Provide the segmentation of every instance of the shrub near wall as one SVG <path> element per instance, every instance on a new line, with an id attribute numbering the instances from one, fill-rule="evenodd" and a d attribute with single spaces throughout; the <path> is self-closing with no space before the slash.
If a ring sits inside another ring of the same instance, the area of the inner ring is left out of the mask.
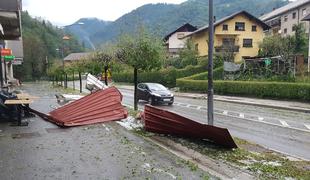
<path id="1" fill-rule="evenodd" d="M 214 81 L 214 90 L 216 94 L 235 95 L 247 96 L 256 97 L 263 97 L 283 99 L 291 99 L 306 100 L 310 100 L 310 83 L 296 83 L 274 82 L 264 82 L 242 81 Z M 208 86 L 208 81 L 204 80 L 192 80 L 183 78 L 177 80 L 177 85 L 180 89 L 184 91 L 207 92 Z"/>
<path id="2" fill-rule="evenodd" d="M 178 69 L 172 68 L 149 72 L 142 72 L 138 73 L 138 82 L 149 82 L 160 83 L 168 87 L 175 87 L 176 85 L 176 79 L 185 77 L 189 76 L 206 71 L 206 68 L 203 66 L 189 66 L 183 69 Z M 132 83 L 133 81 L 133 74 L 132 72 L 128 73 L 114 73 L 112 77 L 115 82 L 119 82 Z"/>

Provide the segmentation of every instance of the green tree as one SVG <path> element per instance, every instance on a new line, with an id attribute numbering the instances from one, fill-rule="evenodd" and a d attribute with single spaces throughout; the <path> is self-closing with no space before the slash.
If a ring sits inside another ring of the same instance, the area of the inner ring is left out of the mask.
<path id="1" fill-rule="evenodd" d="M 23 34 L 24 56 L 24 64 L 21 66 L 14 66 L 14 70 L 16 78 L 21 78 L 25 80 L 39 79 L 47 75 L 47 68 L 46 57 L 51 64 L 55 62 L 57 58 L 61 58 L 61 55 L 57 49 L 61 49 L 64 44 L 66 48 L 64 50 L 66 54 L 73 52 L 81 52 L 85 50 L 82 47 L 78 42 L 74 36 L 70 35 L 70 41 L 64 42 L 62 38 L 64 36 L 65 32 L 61 29 L 52 25 L 50 22 L 37 18 L 33 18 L 26 12 L 22 12 L 21 21 L 22 19 Z"/>
<path id="2" fill-rule="evenodd" d="M 305 28 L 304 30 L 303 24 L 297 24 L 299 25 L 294 25 L 293 28 L 295 31 L 295 36 L 294 34 L 295 42 L 295 53 L 298 54 L 302 54 L 306 55 L 308 42 L 306 33 L 305 32 Z"/>
<path id="3" fill-rule="evenodd" d="M 260 45 L 260 55 L 266 57 L 280 56 L 282 60 L 284 60 L 286 67 L 289 71 L 291 74 L 293 71 L 293 67 L 292 56 L 294 55 L 296 46 L 295 43 L 295 38 L 291 36 L 282 37 L 280 36 L 272 36 L 270 37 L 266 37 Z"/>
<path id="4" fill-rule="evenodd" d="M 104 68 L 103 71 L 104 71 L 105 83 L 107 85 L 108 85 L 107 76 L 107 72 L 109 68 L 110 64 L 113 59 L 113 55 L 110 54 L 106 52 L 102 51 L 97 51 L 94 55 L 94 57 L 93 58 L 98 62 L 99 66 Z M 101 67 L 101 71 L 102 73 L 102 69 Z"/>
<path id="5" fill-rule="evenodd" d="M 46 74 L 46 62 L 47 52 L 45 48 L 44 49 L 44 44 L 40 38 L 33 36 L 31 36 L 25 35 L 23 39 L 24 47 L 24 55 L 25 61 L 22 67 L 23 67 L 24 73 L 23 71 L 21 75 L 26 75 L 26 79 L 39 79 L 43 76 L 42 75 Z"/>
<path id="6" fill-rule="evenodd" d="M 186 44 L 185 48 L 181 50 L 179 56 L 180 54 L 180 61 L 181 68 L 184 68 L 189 65 L 197 65 L 198 63 L 198 54 L 196 48 L 195 50 L 195 46 L 192 41 L 188 40 L 186 43 Z"/>
<path id="7" fill-rule="evenodd" d="M 134 109 L 137 110 L 137 84 L 138 70 L 147 71 L 161 67 L 164 54 L 162 43 L 159 39 L 153 37 L 142 30 L 140 31 L 136 37 L 125 35 L 120 38 L 117 47 L 118 49 L 116 53 L 116 56 L 118 60 L 133 67 L 134 69 L 134 83 L 135 87 L 134 94 Z"/>

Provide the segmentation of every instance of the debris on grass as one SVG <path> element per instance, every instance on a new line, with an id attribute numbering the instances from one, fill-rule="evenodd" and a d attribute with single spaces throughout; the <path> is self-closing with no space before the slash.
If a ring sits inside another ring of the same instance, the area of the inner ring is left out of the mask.
<path id="1" fill-rule="evenodd" d="M 130 116 L 128 118 L 117 122 L 117 123 L 128 130 L 131 130 L 143 128 L 143 126 L 141 122 Z"/>
<path id="2" fill-rule="evenodd" d="M 310 172 L 308 168 L 310 168 L 310 162 L 298 160 L 299 161 L 293 161 L 289 160 L 286 156 L 274 152 L 255 144 L 246 142 L 246 141 L 235 138 L 235 141 L 240 148 L 229 151 L 225 149 L 220 148 L 206 141 L 202 141 L 190 139 L 184 139 L 170 136 L 166 138 L 171 139 L 177 143 L 194 150 L 211 158 L 223 161 L 241 169 L 247 170 L 253 173 L 261 179 L 285 179 L 289 178 L 300 179 L 310 179 Z"/>

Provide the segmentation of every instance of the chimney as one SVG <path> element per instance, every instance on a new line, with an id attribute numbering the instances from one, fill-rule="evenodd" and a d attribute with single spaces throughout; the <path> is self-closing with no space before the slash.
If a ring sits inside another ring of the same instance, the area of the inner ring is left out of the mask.
<path id="1" fill-rule="evenodd" d="M 274 8 L 273 6 L 273 11 L 276 10 L 275 6 Z"/>

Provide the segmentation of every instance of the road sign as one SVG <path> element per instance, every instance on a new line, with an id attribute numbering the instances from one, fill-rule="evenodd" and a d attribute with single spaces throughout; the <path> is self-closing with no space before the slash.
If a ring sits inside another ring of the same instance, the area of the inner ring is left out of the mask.
<path id="1" fill-rule="evenodd" d="M 15 56 L 11 55 L 9 56 L 4 56 L 4 60 L 8 62 L 9 61 L 11 61 L 15 59 Z"/>
<path id="2" fill-rule="evenodd" d="M 22 65 L 23 64 L 23 60 L 21 59 L 14 59 L 12 62 L 13 65 Z"/>
<path id="3" fill-rule="evenodd" d="M 1 56 L 11 56 L 12 54 L 12 50 L 10 49 L 1 49 Z"/>

